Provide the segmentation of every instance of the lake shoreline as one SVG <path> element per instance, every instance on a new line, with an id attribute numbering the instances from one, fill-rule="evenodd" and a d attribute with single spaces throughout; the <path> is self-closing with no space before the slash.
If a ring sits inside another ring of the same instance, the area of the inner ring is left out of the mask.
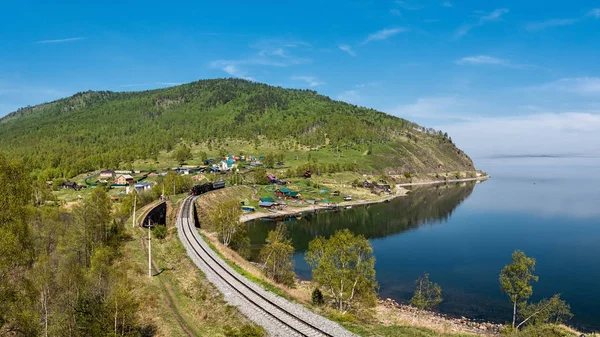
<path id="1" fill-rule="evenodd" d="M 406 196 L 409 190 L 403 189 L 398 193 L 378 199 L 349 201 L 333 204 L 312 205 L 301 207 L 289 207 L 285 209 L 266 213 L 264 212 L 256 212 L 244 214 L 240 217 L 240 221 L 245 223 L 251 221 L 264 218 L 274 218 L 295 215 L 305 212 L 311 212 L 328 209 L 335 206 L 342 208 L 374 204 L 391 201 L 396 198 Z M 445 180 L 428 181 L 420 182 L 397 184 L 396 188 L 400 187 L 419 186 L 453 183 L 468 182 L 477 181 L 481 182 L 489 179 L 489 176 L 484 176 L 480 177 Z"/>

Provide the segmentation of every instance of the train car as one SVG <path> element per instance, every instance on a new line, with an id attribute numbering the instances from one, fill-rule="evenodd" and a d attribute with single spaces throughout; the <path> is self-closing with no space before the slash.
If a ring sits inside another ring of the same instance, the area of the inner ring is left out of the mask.
<path id="1" fill-rule="evenodd" d="M 223 181 L 219 181 L 221 182 L 213 182 L 212 185 L 212 190 L 220 189 L 225 187 L 225 182 Z"/>
<path id="2" fill-rule="evenodd" d="M 220 189 L 225 187 L 225 182 L 221 181 L 219 182 L 210 182 L 202 184 L 196 185 L 192 188 L 191 195 L 197 196 L 211 191 L 214 190 Z"/>
<path id="3" fill-rule="evenodd" d="M 192 190 L 191 194 L 195 196 L 205 193 L 211 190 L 212 190 L 212 184 L 210 183 L 204 183 L 206 184 L 195 185 L 192 189 Z"/>

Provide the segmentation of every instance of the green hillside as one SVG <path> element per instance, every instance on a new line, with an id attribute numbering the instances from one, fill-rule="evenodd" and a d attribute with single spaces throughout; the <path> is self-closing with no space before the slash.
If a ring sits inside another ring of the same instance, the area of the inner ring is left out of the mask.
<path id="1" fill-rule="evenodd" d="M 453 144 L 450 138 L 442 133 L 384 113 L 334 100 L 310 90 L 285 89 L 239 79 L 216 79 L 199 81 L 169 88 L 138 92 L 88 91 L 63 99 L 37 106 L 23 108 L 0 119 L 0 152 L 23 159 L 26 165 L 36 172 L 44 172 L 43 177 L 71 176 L 97 169 L 123 167 L 139 160 L 156 160 L 181 142 L 204 147 L 215 153 L 219 150 L 236 151 L 230 144 L 242 143 L 251 144 L 256 151 L 267 148 L 286 153 L 294 151 L 301 155 L 311 150 L 330 154 L 340 161 L 355 162 L 359 170 L 402 174 L 407 172 L 416 173 L 445 172 L 474 169 L 471 159 Z"/>

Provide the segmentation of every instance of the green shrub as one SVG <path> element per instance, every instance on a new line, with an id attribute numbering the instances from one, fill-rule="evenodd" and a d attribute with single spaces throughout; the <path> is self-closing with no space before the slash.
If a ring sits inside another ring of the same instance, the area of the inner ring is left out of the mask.
<path id="1" fill-rule="evenodd" d="M 266 333 L 263 328 L 257 325 L 253 324 L 247 324 L 238 328 L 227 326 L 225 328 L 224 335 L 227 337 L 262 337 L 266 335 Z"/>
<path id="2" fill-rule="evenodd" d="M 324 304 L 324 298 L 322 293 L 319 288 L 315 288 L 312 293 L 312 304 L 315 305 L 319 306 Z"/>
<path id="3" fill-rule="evenodd" d="M 500 334 L 515 337 L 576 337 L 578 336 L 558 325 L 549 324 L 529 326 L 519 331 L 514 331 L 512 327 L 508 324 L 503 327 Z"/>
<path id="4" fill-rule="evenodd" d="M 167 237 L 168 231 L 166 225 L 156 225 L 152 231 L 155 238 L 162 240 L 163 239 Z"/>

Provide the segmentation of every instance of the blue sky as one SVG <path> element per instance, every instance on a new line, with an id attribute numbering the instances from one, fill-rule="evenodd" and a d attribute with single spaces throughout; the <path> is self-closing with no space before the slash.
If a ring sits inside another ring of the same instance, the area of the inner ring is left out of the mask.
<path id="1" fill-rule="evenodd" d="M 596 1 L 430 1 L 407 0 L 403 1 L 310 1 L 294 2 L 254 1 L 166 3 L 153 1 L 51 2 L 16 1 L 4 4 L 0 17 L 0 116 L 22 107 L 53 100 L 86 90 L 142 90 L 179 84 L 205 78 L 240 77 L 283 87 L 310 88 L 334 98 L 369 107 L 448 131 L 458 145 L 476 156 L 491 154 L 528 153 L 600 154 L 600 37 L 600 4 Z"/>

